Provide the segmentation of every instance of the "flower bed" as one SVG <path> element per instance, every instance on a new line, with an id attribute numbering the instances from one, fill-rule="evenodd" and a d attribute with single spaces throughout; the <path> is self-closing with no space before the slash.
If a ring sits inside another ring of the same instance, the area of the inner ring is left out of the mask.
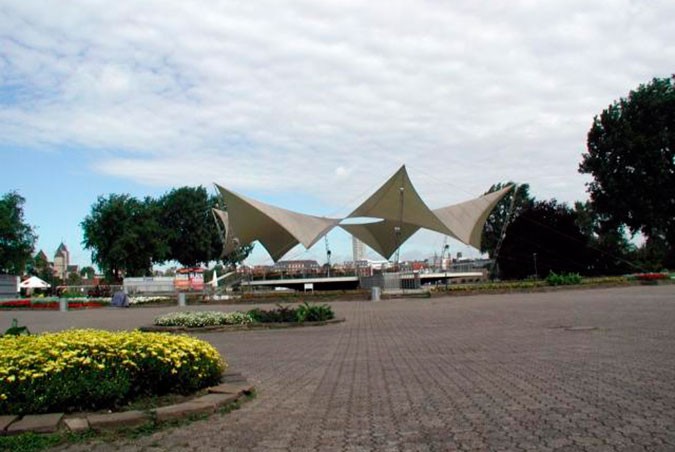
<path id="1" fill-rule="evenodd" d="M 153 325 L 163 327 L 176 327 L 195 328 L 224 325 L 249 325 L 269 323 L 291 323 L 320 322 L 334 319 L 335 315 L 331 307 L 327 305 L 311 305 L 305 302 L 297 307 L 281 306 L 271 310 L 253 309 L 245 313 L 237 311 L 228 313 L 212 311 L 178 312 L 171 313 L 155 318 Z"/>
<path id="2" fill-rule="evenodd" d="M 0 309 L 25 309 L 48 310 L 59 310 L 59 302 L 52 299 L 33 299 L 28 298 L 22 299 L 0 301 Z M 70 298 L 68 301 L 68 309 L 100 308 L 109 305 L 109 300 L 93 300 L 85 298 Z"/>
<path id="3" fill-rule="evenodd" d="M 635 278 L 640 281 L 646 281 L 648 282 L 653 281 L 666 280 L 670 278 L 670 275 L 666 273 L 643 273 L 641 274 L 637 274 L 636 273 Z"/>
<path id="4" fill-rule="evenodd" d="M 163 296 L 131 296 L 129 301 L 130 305 L 137 305 L 160 304 L 169 304 L 169 303 L 173 304 L 177 303 L 175 297 Z"/>
<path id="5" fill-rule="evenodd" d="M 254 321 L 252 317 L 246 313 L 236 312 L 231 312 L 227 313 L 210 311 L 201 311 L 197 312 L 177 312 L 171 313 L 155 318 L 154 325 L 159 326 L 181 326 L 191 328 L 222 325 L 241 325 L 250 324 Z"/>
<path id="6" fill-rule="evenodd" d="M 105 409 L 115 408 L 139 396 L 151 396 L 172 393 L 186 394 L 217 383 L 226 367 L 226 363 L 214 348 L 206 342 L 190 337 L 163 333 L 111 332 L 96 330 L 70 330 L 62 332 L 30 336 L 4 336 L 0 338 L 0 415 Z"/>

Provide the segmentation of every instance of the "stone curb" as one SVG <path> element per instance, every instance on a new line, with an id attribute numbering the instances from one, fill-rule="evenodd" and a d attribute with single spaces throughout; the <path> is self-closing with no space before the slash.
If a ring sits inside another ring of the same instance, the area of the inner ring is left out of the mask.
<path id="1" fill-rule="evenodd" d="M 203 414 L 209 415 L 226 406 L 242 399 L 247 395 L 251 394 L 255 389 L 240 373 L 232 373 L 223 374 L 223 383 L 206 389 L 207 394 L 182 403 L 156 408 L 146 411 L 137 410 L 102 414 L 87 414 L 68 418 L 64 413 L 52 413 L 36 415 L 6 415 L 0 416 L 0 436 L 13 435 L 30 432 L 37 433 L 54 433 L 61 429 L 69 432 L 80 433 L 91 430 L 99 432 L 104 431 L 112 431 L 128 428 L 138 427 L 147 424 L 160 425 L 164 423 Z"/>
<path id="2" fill-rule="evenodd" d="M 153 325 L 140 327 L 139 330 L 145 332 L 160 332 L 183 333 L 216 332 L 228 332 L 241 331 L 256 330 L 279 329 L 305 327 L 320 326 L 345 322 L 346 318 L 338 318 L 324 321 L 296 323 L 298 322 L 263 323 L 243 325 L 222 325 L 199 327 L 193 328 L 178 326 L 157 326 Z"/>

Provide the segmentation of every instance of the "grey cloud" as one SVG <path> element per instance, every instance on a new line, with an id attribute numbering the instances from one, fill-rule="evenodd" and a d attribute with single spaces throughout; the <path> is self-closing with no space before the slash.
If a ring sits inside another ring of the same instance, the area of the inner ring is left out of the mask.
<path id="1" fill-rule="evenodd" d="M 236 190 L 283 188 L 315 195 L 338 204 L 355 196 L 374 181 L 385 178 L 402 163 L 410 165 L 412 178 L 433 204 L 452 202 L 482 193 L 492 183 L 505 180 L 530 181 L 534 195 L 570 201 L 584 197 L 584 178 L 575 172 L 591 121 L 607 104 L 654 76 L 669 76 L 675 56 L 672 26 L 675 10 L 671 2 L 608 1 L 597 4 L 579 1 L 486 3 L 476 2 L 312 2 L 308 1 L 262 2 L 23 2 L 15 0 L 0 9 L 2 83 L 16 92 L 16 101 L 0 103 L 0 132 L 7 142 L 34 148 L 74 144 L 102 154 L 96 170 L 157 186 L 221 181 Z M 184 155 L 201 164 L 184 171 Z M 340 182 L 340 191 L 330 185 Z"/>

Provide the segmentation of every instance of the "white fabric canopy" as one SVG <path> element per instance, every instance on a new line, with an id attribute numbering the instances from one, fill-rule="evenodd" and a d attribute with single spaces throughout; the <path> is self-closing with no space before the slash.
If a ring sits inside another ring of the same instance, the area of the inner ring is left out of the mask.
<path id="1" fill-rule="evenodd" d="M 341 224 L 340 227 L 344 229 L 352 235 L 363 242 L 375 251 L 387 259 L 409 238 L 420 229 L 420 226 L 407 223 L 400 223 L 396 221 L 386 220 L 382 220 L 374 223 L 358 224 Z"/>
<path id="2" fill-rule="evenodd" d="M 423 202 L 409 178 L 405 166 L 403 166 L 346 218 L 366 217 L 380 219 L 375 222 L 359 224 L 339 224 L 343 229 L 362 241 L 385 258 L 389 258 L 405 241 L 421 228 L 432 230 L 452 237 L 464 243 L 480 249 L 482 230 L 491 211 L 513 186 L 461 203 L 432 210 Z M 224 224 L 224 255 L 234 251 L 237 247 L 258 240 L 276 262 L 299 243 L 308 249 L 343 220 L 303 214 L 266 204 L 235 193 L 216 184 L 228 211 L 214 209 L 214 215 Z"/>
<path id="3" fill-rule="evenodd" d="M 42 289 L 51 287 L 51 285 L 43 280 L 35 276 L 31 276 L 19 284 L 19 287 L 25 289 L 35 289 L 39 288 Z"/>
<path id="4" fill-rule="evenodd" d="M 339 223 L 340 219 L 313 216 L 302 214 L 270 205 L 239 195 L 216 184 L 226 206 L 227 210 L 226 240 L 225 245 L 246 244 L 258 240 L 270 254 L 274 261 L 278 260 L 299 242 L 308 249 L 335 226 Z M 222 220 L 222 215 L 218 214 Z"/>
<path id="5" fill-rule="evenodd" d="M 510 185 L 500 190 L 487 194 L 477 198 L 457 204 L 433 210 L 433 212 L 443 223 L 450 230 L 454 232 L 453 236 L 464 243 L 480 249 L 483 229 L 488 217 L 496 205 L 514 186 Z"/>
<path id="6" fill-rule="evenodd" d="M 404 165 L 392 176 L 372 195 L 351 213 L 346 218 L 365 217 L 379 218 L 402 224 L 409 224 L 443 233 L 449 235 L 453 235 L 427 206 L 420 197 L 409 178 L 405 165 Z"/>

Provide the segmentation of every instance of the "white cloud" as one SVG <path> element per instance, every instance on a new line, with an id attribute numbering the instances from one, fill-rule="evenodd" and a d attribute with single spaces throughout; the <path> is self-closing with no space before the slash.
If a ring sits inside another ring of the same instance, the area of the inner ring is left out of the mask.
<path id="1" fill-rule="evenodd" d="M 576 172 L 592 117 L 614 100 L 655 76 L 669 76 L 675 56 L 675 4 L 666 1 L 548 2 L 519 1 L 490 5 L 478 2 L 342 2 L 333 1 L 201 2 L 169 1 L 127 2 L 26 2 L 14 0 L 0 8 L 0 80 L 16 99 L 0 103 L 0 133 L 6 142 L 34 148 L 77 146 L 99 154 L 96 171 L 159 186 L 219 182 L 240 191 L 280 189 L 313 195 L 341 205 L 380 183 L 403 163 L 407 163 L 414 181 L 433 207 L 481 194 L 493 182 L 508 180 L 530 182 L 534 195 L 570 201 L 584 197 L 584 178 Z"/>

